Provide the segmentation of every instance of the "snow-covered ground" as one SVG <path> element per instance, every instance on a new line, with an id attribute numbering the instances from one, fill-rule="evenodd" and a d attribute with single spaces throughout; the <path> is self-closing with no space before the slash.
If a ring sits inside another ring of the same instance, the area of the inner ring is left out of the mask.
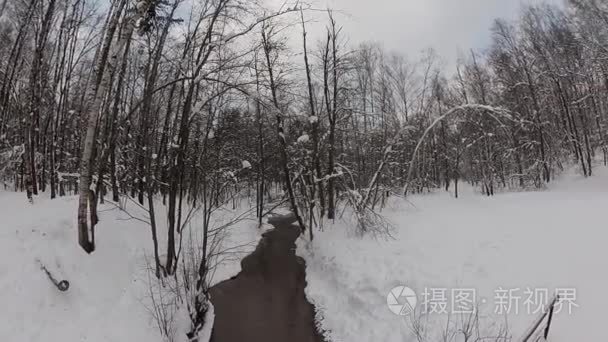
<path id="1" fill-rule="evenodd" d="M 150 303 L 147 268 L 152 244 L 150 229 L 147 224 L 133 219 L 110 204 L 103 205 L 99 208 L 101 220 L 96 229 L 96 251 L 89 256 L 77 246 L 76 219 L 77 197 L 67 197 L 51 200 L 43 195 L 35 199 L 34 205 L 28 203 L 24 194 L 0 191 L 0 341 L 13 342 L 59 341 L 66 342 L 106 342 L 138 341 L 154 342 L 163 340 L 149 310 Z M 216 271 L 214 282 L 233 276 L 240 271 L 240 259 L 256 246 L 260 231 L 254 221 L 246 220 L 232 227 L 230 233 L 223 242 L 226 249 L 231 248 Z M 51 283 L 38 264 L 39 258 L 55 276 L 70 281 L 70 289 L 66 292 L 59 292 Z M 160 204 L 157 208 L 161 243 L 166 234 L 162 228 L 164 211 Z M 218 216 L 216 225 L 240 213 L 222 211 Z M 131 212 L 142 216 L 133 203 L 128 206 Z M 192 221 L 195 230 L 197 217 Z M 161 254 L 165 247 L 161 244 Z"/>
<path id="2" fill-rule="evenodd" d="M 386 303 L 389 291 L 400 284 L 414 289 L 418 295 L 419 311 L 425 289 L 446 289 L 446 309 L 450 312 L 451 290 L 474 289 L 480 306 L 483 327 L 507 323 L 515 341 L 537 316 L 525 304 L 527 288 L 552 294 L 556 288 L 576 289 L 576 306 L 570 315 L 566 307 L 554 319 L 550 341 L 557 342 L 579 340 L 608 341 L 608 332 L 602 325 L 608 301 L 604 291 L 608 286 L 605 211 L 608 207 L 608 168 L 597 167 L 593 178 L 585 179 L 570 173 L 553 183 L 547 191 L 507 193 L 488 198 L 465 186 L 459 200 L 444 192 L 394 200 L 384 212 L 394 225 L 393 239 L 357 237 L 346 223 L 339 221 L 317 234 L 313 245 L 300 238 L 298 251 L 307 261 L 308 298 L 317 306 L 321 326 L 334 341 L 412 341 L 412 318 L 393 315 Z M 146 258 L 152 253 L 149 225 L 130 218 L 109 203 L 100 207 L 101 222 L 97 226 L 97 251 L 91 255 L 85 254 L 76 244 L 76 196 L 51 200 L 40 196 L 33 205 L 28 204 L 24 194 L 0 191 L 0 341 L 18 342 L 51 341 L 75 342 L 80 341 L 163 341 L 149 310 L 149 290 Z M 240 259 L 256 245 L 261 231 L 252 220 L 233 226 L 223 243 L 230 251 L 216 272 L 214 283 L 240 272 Z M 512 307 L 506 317 L 495 313 L 497 306 L 496 290 L 520 289 L 512 294 L 519 297 L 519 313 Z M 38 258 L 53 272 L 70 281 L 70 291 L 59 292 L 40 269 Z M 429 336 L 439 333 L 444 315 L 430 314 L 421 318 Z M 219 211 L 215 217 L 217 227 L 241 212 Z M 457 332 L 460 318 L 456 315 L 451 318 L 452 329 Z M 164 237 L 162 208 L 159 204 L 160 235 Z M 443 302 L 435 292 L 435 305 Z"/>
<path id="3" fill-rule="evenodd" d="M 417 315 L 424 311 L 440 310 L 444 302 L 449 313 L 454 300 L 450 295 L 472 289 L 478 303 L 482 329 L 496 330 L 501 325 L 507 325 L 515 342 L 539 315 L 533 312 L 545 302 L 544 294 L 551 296 L 558 287 L 563 294 L 573 293 L 571 311 L 569 302 L 562 302 L 561 311 L 555 316 L 548 341 L 608 341 L 608 330 L 603 326 L 608 306 L 608 260 L 606 211 L 608 207 L 608 168 L 597 166 L 594 177 L 586 179 L 569 172 L 553 183 L 547 191 L 506 193 L 487 198 L 466 187 L 458 200 L 446 192 L 409 197 L 407 201 L 396 199 L 384 213 L 394 225 L 393 240 L 355 237 L 346 223 L 338 222 L 317 233 L 313 245 L 300 239 L 298 251 L 307 261 L 307 295 L 317 308 L 321 326 L 333 342 L 398 341 L 412 341 L 413 316 L 404 317 L 393 314 L 387 306 L 387 295 L 394 287 L 402 285 L 414 289 L 418 299 Z M 426 329 L 428 341 L 450 341 L 438 338 L 449 316 L 428 313 L 419 320 Z M 450 317 L 450 331 L 456 331 L 453 341 L 464 341 L 459 331 L 464 316 L 455 314 Z M 528 296 L 527 288 L 540 297 Z M 510 308 L 504 305 L 507 298 L 513 304 Z M 517 314 L 514 305 L 520 305 Z"/>

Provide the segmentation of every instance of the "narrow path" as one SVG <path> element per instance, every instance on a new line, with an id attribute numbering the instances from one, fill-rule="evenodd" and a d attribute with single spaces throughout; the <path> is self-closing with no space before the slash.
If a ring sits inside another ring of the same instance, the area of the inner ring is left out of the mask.
<path id="1" fill-rule="evenodd" d="M 314 321 L 314 308 L 306 298 L 304 290 L 306 286 L 304 260 L 295 255 L 295 242 L 300 234 L 300 229 L 293 224 L 295 220 L 290 217 L 281 217 L 268 220 L 275 228 L 265 233 L 254 252 L 241 260 L 242 270 L 237 276 L 216 285 L 210 289 L 211 300 L 215 309 L 215 321 L 211 341 L 216 342 L 322 342 L 323 338 L 317 331 Z"/>

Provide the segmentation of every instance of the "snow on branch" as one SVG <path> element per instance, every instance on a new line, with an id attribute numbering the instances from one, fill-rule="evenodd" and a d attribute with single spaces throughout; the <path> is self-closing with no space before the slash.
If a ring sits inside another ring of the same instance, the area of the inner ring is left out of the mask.
<path id="1" fill-rule="evenodd" d="M 412 154 L 408 170 L 406 181 L 403 190 L 403 194 L 407 195 L 413 172 L 415 159 L 417 156 L 418 152 L 424 141 L 433 128 L 443 121 L 445 119 L 453 115 L 465 112 L 470 113 L 475 113 L 481 115 L 486 115 L 492 118 L 498 122 L 501 129 L 506 127 L 500 119 L 501 117 L 510 121 L 515 121 L 514 116 L 512 112 L 504 108 L 478 104 L 467 104 L 455 107 L 450 110 L 436 119 L 432 124 L 428 126 L 419 140 Z"/>

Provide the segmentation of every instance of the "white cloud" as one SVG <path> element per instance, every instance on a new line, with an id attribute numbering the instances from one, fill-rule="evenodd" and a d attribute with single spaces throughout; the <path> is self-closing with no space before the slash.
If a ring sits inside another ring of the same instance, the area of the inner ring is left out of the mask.
<path id="1" fill-rule="evenodd" d="M 541 0 L 344 0 L 317 0 L 312 6 L 323 9 L 328 7 L 338 10 L 336 17 L 352 43 L 369 40 L 380 41 L 386 49 L 399 51 L 409 56 L 415 57 L 424 49 L 432 47 L 450 64 L 458 57 L 458 50 L 466 52 L 470 48 L 480 49 L 487 46 L 490 41 L 490 29 L 495 18 L 515 19 L 517 16 L 522 4 L 539 3 Z M 310 37 L 321 37 L 325 23 L 321 14 L 317 12 L 317 24 L 309 24 Z M 550 0 L 548 2 L 558 4 L 563 0 Z"/>

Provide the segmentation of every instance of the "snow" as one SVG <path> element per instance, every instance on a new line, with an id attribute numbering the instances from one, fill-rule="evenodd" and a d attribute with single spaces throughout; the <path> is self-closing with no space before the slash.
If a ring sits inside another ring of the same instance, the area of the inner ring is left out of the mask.
<path id="1" fill-rule="evenodd" d="M 148 241 L 148 228 L 135 223 L 120 224 L 108 219 L 108 213 L 101 213 L 102 220 L 97 229 L 97 252 L 89 256 L 77 246 L 75 220 L 77 197 L 71 197 L 55 201 L 39 198 L 34 205 L 26 205 L 23 194 L 0 192 L 0 204 L 3 219 L 0 243 L 0 300 L 3 304 L 0 327 L 0 341 L 106 341 L 110 340 L 159 341 L 158 333 L 141 302 L 146 285 L 139 276 L 144 264 L 141 248 L 132 241 Z M 70 290 L 61 294 L 52 284 L 36 262 L 37 258 L 48 267 L 51 272 L 58 273 L 70 281 Z"/>
<path id="2" fill-rule="evenodd" d="M 73 342 L 142 341 L 164 341 L 151 313 L 148 265 L 152 254 L 152 243 L 150 229 L 146 223 L 133 219 L 110 203 L 99 205 L 100 222 L 96 227 L 96 251 L 88 256 L 77 244 L 76 218 L 78 198 L 74 196 L 51 199 L 43 195 L 37 197 L 33 205 L 29 204 L 24 193 L 0 191 L 0 216 L 2 220 L 0 232 L 0 329 L 0 341 L 22 342 L 51 341 Z M 245 198 L 235 211 L 231 206 L 218 210 L 218 215 L 212 217 L 213 224 L 217 226 L 232 221 L 236 215 L 242 215 L 245 219 L 230 227 L 221 241 L 221 249 L 231 251 L 218 259 L 212 283 L 216 283 L 239 273 L 241 258 L 252 251 L 264 229 L 258 229 L 257 223 L 247 215 L 250 205 Z M 69 291 L 61 292 L 53 285 L 37 263 L 37 258 L 60 280 L 67 279 L 70 283 Z M 176 314 L 176 327 L 181 333 L 174 341 L 187 341 L 183 333 L 188 327 L 188 312 L 182 307 Z M 159 202 L 157 206 L 161 255 L 165 250 L 166 229 L 162 226 L 166 220 L 164 206 Z M 137 206 L 128 202 L 127 207 L 136 217 L 143 217 Z M 210 326 L 202 329 L 200 341 L 206 341 L 210 333 Z M 190 229 L 200 227 L 200 217 L 194 216 Z M 206 315 L 213 322 L 213 310 Z"/>
<path id="3" fill-rule="evenodd" d="M 304 134 L 297 139 L 297 143 L 301 144 L 305 144 L 305 143 L 309 142 L 310 139 L 308 134 Z"/>
<path id="4" fill-rule="evenodd" d="M 412 330 L 414 318 L 394 315 L 387 306 L 387 296 L 391 289 L 402 285 L 412 288 L 418 295 L 418 314 L 425 289 L 441 289 L 454 290 L 470 288 L 475 290 L 483 327 L 502 325 L 507 322 L 513 340 L 517 340 L 539 316 L 523 306 L 526 289 L 542 291 L 546 288 L 549 298 L 557 288 L 575 289 L 576 297 L 570 315 L 565 304 L 554 317 L 549 340 L 553 342 L 563 342 L 581 340 L 608 341 L 608 331 L 602 326 L 608 301 L 605 291 L 608 286 L 605 211 L 608 204 L 608 168 L 597 166 L 594 177 L 586 179 L 570 171 L 545 191 L 506 193 L 486 198 L 475 190 L 462 184 L 459 200 L 445 192 L 413 196 L 406 199 L 393 199 L 383 213 L 393 224 L 392 238 L 357 237 L 347 220 L 337 220 L 316 234 L 312 244 L 302 238 L 298 242 L 298 252 L 307 262 L 307 297 L 317 307 L 319 325 L 333 341 L 414 341 Z M 498 290 L 518 289 L 512 293 L 521 295 L 519 314 L 513 308 L 505 315 L 496 314 Z M 447 319 L 446 315 L 431 314 L 423 317 L 422 322 L 428 322 L 427 341 L 437 341 Z M 453 315 L 451 325 L 456 325 L 459 319 Z"/>
<path id="5" fill-rule="evenodd" d="M 324 230 L 316 233 L 312 245 L 304 239 L 298 240 L 298 253 L 307 260 L 307 297 L 317 307 L 319 324 L 334 341 L 413 341 L 411 318 L 393 315 L 386 303 L 388 293 L 397 286 L 408 286 L 418 294 L 418 303 L 422 302 L 421 294 L 428 288 L 474 288 L 478 298 L 488 301 L 480 307 L 484 324 L 502 324 L 505 318 L 494 313 L 496 290 L 520 288 L 522 297 L 525 289 L 547 289 L 550 296 L 556 288 L 576 289 L 576 306 L 571 314 L 564 312 L 556 314 L 550 336 L 550 342 L 563 342 L 580 340 L 605 341 L 608 335 L 602 324 L 608 302 L 603 289 L 608 288 L 605 210 L 608 203 L 608 168 L 594 168 L 594 177 L 586 179 L 571 172 L 549 186 L 546 191 L 506 193 L 487 198 L 463 184 L 459 200 L 444 192 L 391 200 L 383 212 L 394 225 L 391 238 L 359 237 L 347 220 L 326 223 Z M 25 194 L 0 191 L 0 215 L 3 219 L 0 232 L 0 341 L 163 341 L 149 309 L 149 290 L 147 267 L 151 253 L 150 229 L 145 223 L 132 219 L 110 203 L 99 206 L 101 222 L 96 227 L 97 250 L 89 256 L 78 247 L 76 237 L 77 196 L 51 200 L 43 195 L 36 198 L 35 205 L 28 204 Z M 221 236 L 221 249 L 230 251 L 218 259 L 212 285 L 240 272 L 240 260 L 255 248 L 261 233 L 270 226 L 261 227 L 251 218 L 235 224 Z M 250 218 L 248 211 L 254 205 L 252 200 L 242 199 L 233 210 L 231 205 L 216 212 L 211 221 L 216 228 L 239 216 Z M 538 317 L 523 311 L 506 315 L 511 333 L 515 341 Z M 59 292 L 36 263 L 38 258 L 56 277 L 71 282 L 68 292 Z M 161 255 L 165 249 L 164 207 L 159 203 L 157 207 Z M 183 332 L 187 327 L 188 313 L 182 308 L 176 314 L 176 329 Z M 195 215 L 188 229 L 200 228 L 201 218 Z M 432 316 L 428 324 L 441 324 L 443 316 Z M 211 331 L 207 325 L 201 333 L 201 342 Z M 428 334 L 438 333 L 437 326 L 432 325 Z M 136 211 L 137 206 L 127 204 L 129 210 Z M 214 314 L 211 309 L 207 314 L 211 322 Z"/>
<path id="6" fill-rule="evenodd" d="M 202 330 L 199 334 L 199 337 L 201 341 L 210 341 L 211 335 L 212 333 L 215 316 L 214 306 L 210 303 L 209 304 L 209 308 L 205 316 L 205 321 L 206 323 Z"/>

